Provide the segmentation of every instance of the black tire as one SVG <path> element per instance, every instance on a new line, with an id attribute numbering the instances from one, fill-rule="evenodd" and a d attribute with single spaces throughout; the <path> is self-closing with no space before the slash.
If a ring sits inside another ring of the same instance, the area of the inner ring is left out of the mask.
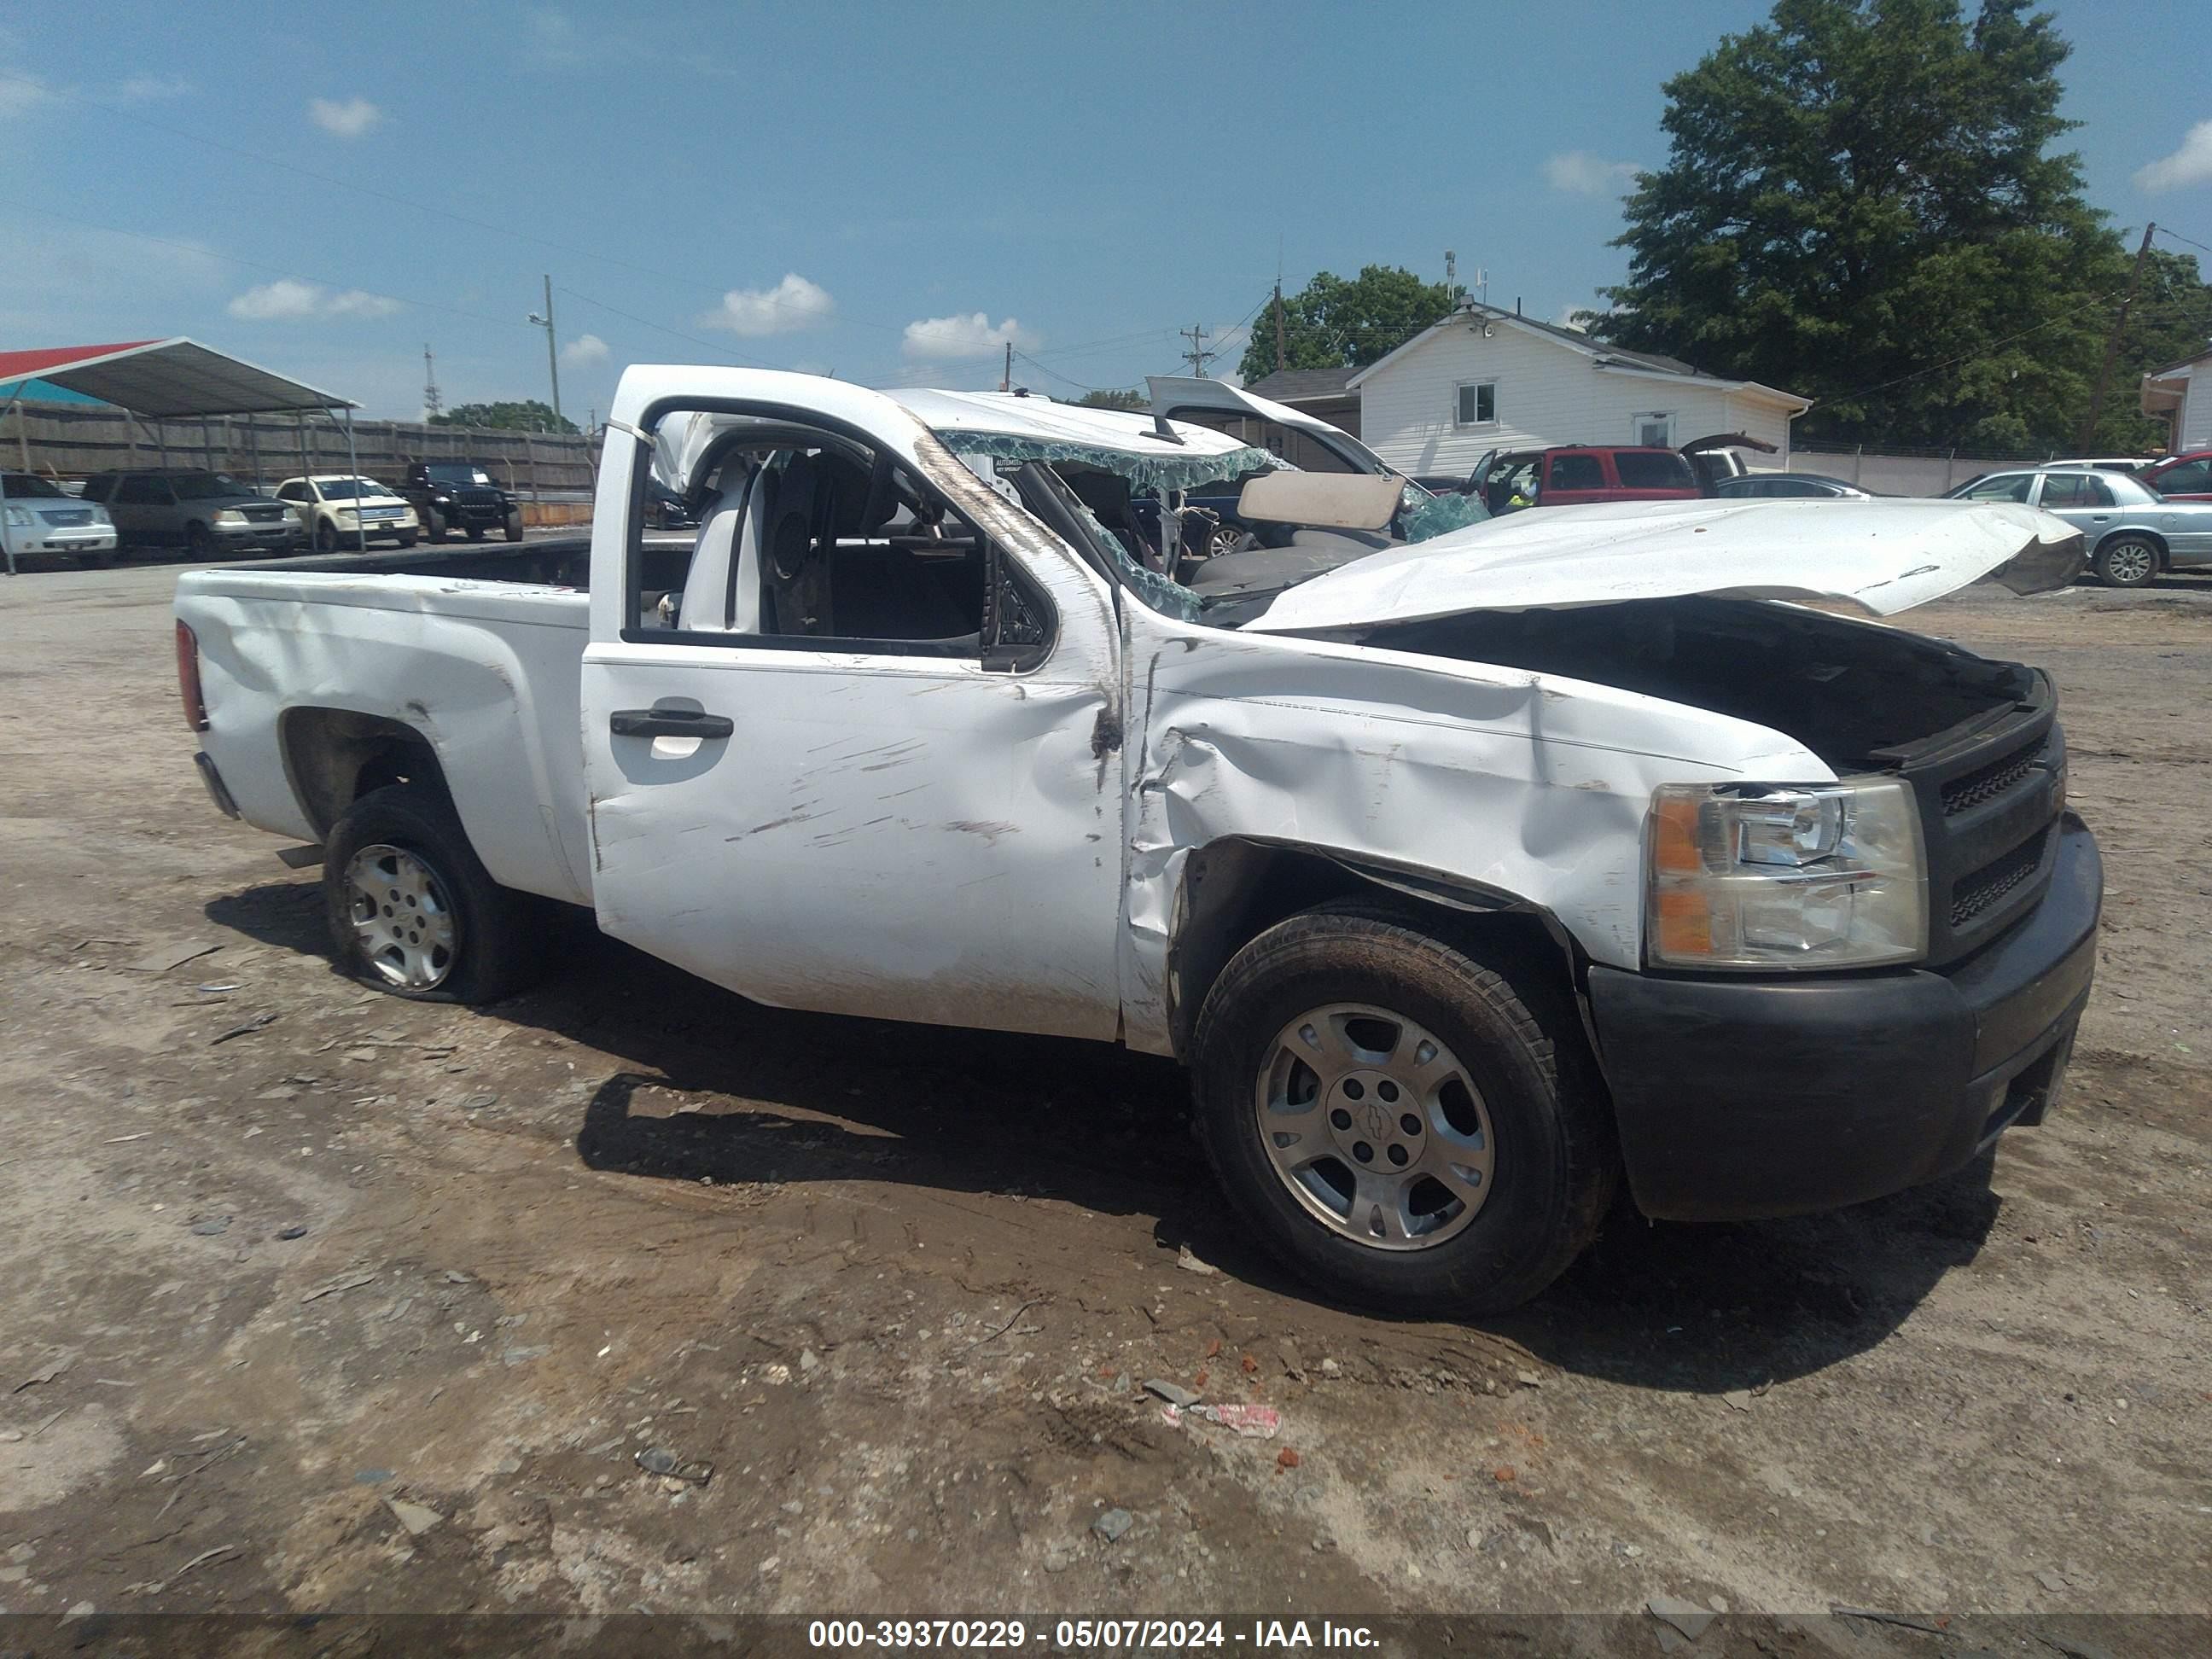
<path id="1" fill-rule="evenodd" d="M 203 561 L 212 559 L 215 550 L 212 534 L 207 525 L 195 522 L 187 526 L 186 546 L 193 559 Z"/>
<path id="2" fill-rule="evenodd" d="M 2093 562 L 2093 569 L 2101 584 L 2118 588 L 2136 588 L 2149 585 L 2165 563 L 2157 544 L 2146 537 L 2124 533 L 2110 537 L 2098 547 Z"/>
<path id="3" fill-rule="evenodd" d="M 118 550 L 106 550 L 75 555 L 76 562 L 82 568 L 105 568 L 112 567 L 120 556 Z"/>
<path id="4" fill-rule="evenodd" d="M 428 542 L 434 544 L 444 544 L 448 532 L 446 521 L 435 508 L 426 508 L 423 514 L 424 533 Z"/>
<path id="5" fill-rule="evenodd" d="M 337 528 L 332 521 L 325 519 L 318 521 L 313 536 L 313 545 L 316 551 L 322 553 L 335 553 L 339 549 L 339 539 Z"/>
<path id="6" fill-rule="evenodd" d="M 397 784 L 374 790 L 356 801 L 337 821 L 326 841 L 323 881 L 326 922 L 337 964 L 349 976 L 375 989 L 412 1000 L 477 1005 L 497 1001 L 519 989 L 542 973 L 548 955 L 543 941 L 553 919 L 545 902 L 498 885 L 485 871 L 443 792 L 416 784 Z M 416 988 L 393 983 L 370 964 L 354 924 L 349 871 L 356 853 L 379 844 L 404 849 L 428 868 L 455 921 L 455 946 L 451 963 L 435 986 Z"/>
<path id="7" fill-rule="evenodd" d="M 1328 1291 L 1357 1306 L 1425 1316 L 1495 1314 L 1522 1304 L 1551 1285 L 1598 1231 L 1618 1183 L 1619 1152 L 1607 1105 L 1565 998 L 1522 994 L 1505 976 L 1431 933 L 1424 918 L 1382 905 L 1340 902 L 1295 916 L 1264 932 L 1232 958 L 1206 999 L 1193 1048 L 1196 1123 L 1209 1160 L 1238 1217 L 1294 1268 Z M 1302 1012 L 1340 1002 L 1374 1004 L 1426 1027 L 1456 1054 L 1489 1114 L 1495 1162 L 1486 1198 L 1458 1232 L 1426 1249 L 1393 1251 L 1360 1243 L 1311 1215 L 1267 1156 L 1255 1109 L 1255 1086 L 1278 1033 Z"/>
<path id="8" fill-rule="evenodd" d="M 397 538 L 398 547 L 403 550 L 411 549 L 416 545 L 418 538 L 418 532 L 415 531 L 401 532 Z"/>
<path id="9" fill-rule="evenodd" d="M 509 543 L 520 543 L 525 538 L 524 526 L 520 514 L 510 514 L 506 520 L 504 526 L 505 539 Z"/>

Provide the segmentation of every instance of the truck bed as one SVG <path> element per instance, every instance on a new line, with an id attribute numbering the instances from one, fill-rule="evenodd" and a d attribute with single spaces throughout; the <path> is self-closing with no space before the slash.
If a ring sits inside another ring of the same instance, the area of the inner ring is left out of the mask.
<path id="1" fill-rule="evenodd" d="M 179 579 L 177 611 L 196 636 L 210 724 L 201 738 L 246 821 L 276 833 L 319 843 L 330 828 L 325 757 L 347 757 L 378 731 L 429 746 L 472 842 L 495 880 L 524 891 L 588 905 L 591 862 L 579 722 L 580 659 L 588 635 L 587 539 L 564 538 L 532 543 L 344 553 L 185 571 Z"/>

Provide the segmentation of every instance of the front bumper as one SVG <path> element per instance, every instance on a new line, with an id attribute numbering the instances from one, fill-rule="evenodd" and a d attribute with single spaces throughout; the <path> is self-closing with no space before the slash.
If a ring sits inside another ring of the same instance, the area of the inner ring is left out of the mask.
<path id="1" fill-rule="evenodd" d="M 6 544 L 10 551 L 19 556 L 35 552 L 82 553 L 113 551 L 117 546 L 117 534 L 112 526 L 40 527 L 28 529 L 11 528 L 6 532 Z"/>
<path id="2" fill-rule="evenodd" d="M 297 522 L 270 524 L 249 523 L 243 526 L 213 525 L 209 528 L 214 544 L 225 548 L 246 547 L 289 549 L 306 544 L 307 535 L 304 527 Z"/>
<path id="3" fill-rule="evenodd" d="M 1638 1205 L 1650 1217 L 1691 1220 L 1753 1218 L 1834 1208 L 1920 1185 L 1968 1164 L 2012 1124 L 2039 1122 L 2059 1087 L 2093 975 L 2103 877 L 2095 838 L 2070 813 L 2061 819 L 2055 873 L 2040 904 L 2004 936 L 1947 972 L 1912 969 L 1792 981 L 1668 978 L 1595 966 L 1589 973 L 1589 1014 L 1614 1104 L 1627 1176 Z"/>

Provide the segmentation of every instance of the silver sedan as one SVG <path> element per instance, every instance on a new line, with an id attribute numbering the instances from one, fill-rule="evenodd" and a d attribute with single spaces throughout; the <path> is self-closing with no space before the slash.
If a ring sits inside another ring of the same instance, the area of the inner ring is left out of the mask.
<path id="1" fill-rule="evenodd" d="M 2212 565 L 2212 501 L 2169 501 L 2134 477 L 2118 471 L 2075 467 L 2027 469 L 1989 474 L 1948 492 L 1951 499 L 2021 502 L 2039 507 L 2081 529 L 2088 544 L 2091 568 L 2101 582 L 2118 588 L 2142 586 L 2163 571 Z"/>

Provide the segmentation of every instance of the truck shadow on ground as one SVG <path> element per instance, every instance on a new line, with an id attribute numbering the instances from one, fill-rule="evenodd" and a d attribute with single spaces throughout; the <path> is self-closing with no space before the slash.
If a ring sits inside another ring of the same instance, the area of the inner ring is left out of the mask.
<path id="1" fill-rule="evenodd" d="M 1376 1318 L 1373 1310 L 1327 1302 L 1242 1233 L 1221 1200 L 1189 1130 L 1188 1079 L 1174 1063 L 1096 1043 L 775 1010 L 750 1004 L 580 925 L 558 945 L 568 964 L 558 978 L 477 1015 L 556 1034 L 624 1062 L 594 1089 L 574 1136 L 586 1166 L 666 1182 L 797 1185 L 857 1181 L 1060 1200 L 1089 1212 L 1149 1219 L 1166 1271 L 1182 1245 L 1270 1300 L 1315 1305 L 1409 1337 L 1467 1328 Z M 1972 1261 L 2000 1210 L 1987 1157 L 1942 1182 L 1832 1215 L 1729 1225 L 1648 1224 L 1621 1203 L 1599 1240 L 1559 1284 L 1528 1308 L 1479 1325 L 1567 1370 L 1632 1386 L 1719 1394 L 1805 1375 L 1876 1345 L 1899 1326 L 1948 1271 Z M 302 954 L 324 954 L 318 888 L 275 883 L 209 903 L 209 921 Z"/>

